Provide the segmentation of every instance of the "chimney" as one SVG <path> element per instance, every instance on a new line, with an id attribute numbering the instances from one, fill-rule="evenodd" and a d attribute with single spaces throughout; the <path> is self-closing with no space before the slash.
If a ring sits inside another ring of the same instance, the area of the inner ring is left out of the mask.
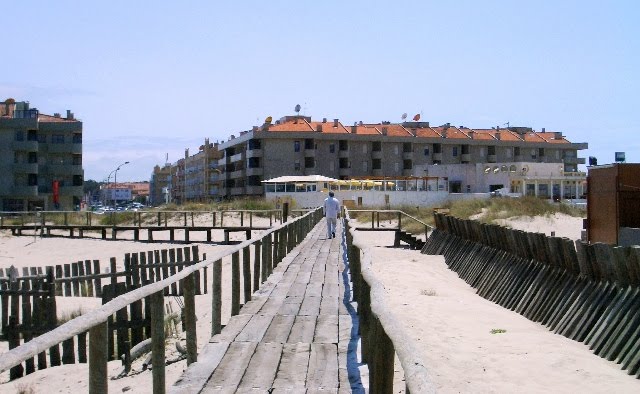
<path id="1" fill-rule="evenodd" d="M 357 134 L 357 126 L 355 125 L 354 124 L 351 128 L 351 133 L 356 134 Z"/>
<path id="2" fill-rule="evenodd" d="M 323 118 L 322 123 L 326 123 L 327 122 L 327 118 Z"/>
<path id="3" fill-rule="evenodd" d="M 333 127 L 336 128 L 338 127 L 339 119 L 334 119 Z"/>
<path id="4" fill-rule="evenodd" d="M 473 130 L 469 130 L 468 134 L 471 140 L 472 138 L 473 140 L 474 135 L 474 131 Z"/>
<path id="5" fill-rule="evenodd" d="M 441 134 L 442 134 L 442 138 L 447 138 L 447 128 L 444 128 Z"/>
<path id="6" fill-rule="evenodd" d="M 496 130 L 499 131 L 500 131 L 500 126 L 496 126 Z"/>
<path id="7" fill-rule="evenodd" d="M 499 131 L 499 127 L 498 130 L 495 134 L 495 136 L 497 140 L 501 140 L 501 132 Z"/>
<path id="8" fill-rule="evenodd" d="M 563 136 L 561 132 L 555 132 L 554 135 L 554 139 L 557 140 L 562 140 L 563 138 Z"/>
<path id="9" fill-rule="evenodd" d="M 382 135 L 386 136 L 388 132 L 388 128 L 386 127 L 382 127 Z"/>
<path id="10" fill-rule="evenodd" d="M 360 120 L 358 124 L 361 126 L 363 125 L 363 122 L 361 121 Z"/>
<path id="11" fill-rule="evenodd" d="M 61 114 L 59 113 L 54 113 L 54 117 L 56 118 L 60 118 L 61 116 Z"/>
<path id="12" fill-rule="evenodd" d="M 67 110 L 67 112 L 66 119 L 70 120 L 73 119 L 73 113 L 69 110 Z"/>
<path id="13" fill-rule="evenodd" d="M 544 133 L 545 131 L 545 127 L 543 127 L 541 132 Z"/>
<path id="14" fill-rule="evenodd" d="M 318 132 L 322 132 L 323 131 L 323 127 L 322 124 L 318 124 L 316 127 L 316 131 Z"/>

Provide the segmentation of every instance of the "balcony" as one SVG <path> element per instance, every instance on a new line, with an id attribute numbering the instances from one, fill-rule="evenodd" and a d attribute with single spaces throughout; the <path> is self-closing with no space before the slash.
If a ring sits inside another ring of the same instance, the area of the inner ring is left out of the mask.
<path id="1" fill-rule="evenodd" d="M 497 161 L 497 156 L 494 154 L 491 154 L 487 155 L 487 162 L 490 163 L 496 163 Z"/>
<path id="2" fill-rule="evenodd" d="M 565 164 L 584 164 L 586 163 L 585 158 L 571 157 L 565 157 L 563 160 Z"/>
<path id="3" fill-rule="evenodd" d="M 383 158 L 383 154 L 381 150 L 377 151 L 372 151 L 372 159 L 381 159 Z"/>
<path id="4" fill-rule="evenodd" d="M 412 152 L 403 152 L 403 159 L 406 160 L 412 160 L 414 156 L 414 153 Z"/>
<path id="5" fill-rule="evenodd" d="M 245 188 L 243 187 L 234 187 L 229 189 L 230 193 L 231 196 L 241 195 L 245 194 Z"/>
<path id="6" fill-rule="evenodd" d="M 339 153 L 339 158 L 348 158 L 350 157 L 349 152 L 349 150 L 340 150 Z"/>
<path id="7" fill-rule="evenodd" d="M 83 170 L 81 165 L 63 164 L 49 164 L 46 169 L 48 173 L 54 174 L 77 175 L 83 175 Z"/>
<path id="8" fill-rule="evenodd" d="M 83 194 L 83 186 L 63 186 L 59 188 L 59 192 L 60 196 L 82 196 Z"/>
<path id="9" fill-rule="evenodd" d="M 259 176 L 263 175 L 263 168 L 248 168 L 246 171 L 246 176 Z"/>
<path id="10" fill-rule="evenodd" d="M 24 197 L 28 197 L 37 196 L 38 194 L 38 187 L 36 186 L 13 186 L 11 190 L 11 193 L 16 196 Z"/>
<path id="11" fill-rule="evenodd" d="M 340 168 L 339 171 L 339 175 L 342 176 L 350 176 L 351 174 L 351 169 L 349 168 Z"/>
<path id="12" fill-rule="evenodd" d="M 471 155 L 469 154 L 461 154 L 461 156 L 460 158 L 462 163 L 470 163 L 471 159 Z"/>
<path id="13" fill-rule="evenodd" d="M 63 153 L 78 154 L 82 154 L 82 144 L 68 143 L 63 144 L 46 144 L 48 153 Z"/>
<path id="14" fill-rule="evenodd" d="M 442 161 L 442 153 L 433 153 L 432 156 L 432 160 L 441 161 Z"/>
<path id="15" fill-rule="evenodd" d="M 247 186 L 246 189 L 246 194 L 251 195 L 262 195 L 264 192 L 264 187 L 262 186 Z"/>
<path id="16" fill-rule="evenodd" d="M 39 150 L 39 143 L 36 141 L 15 141 L 11 144 L 11 148 L 15 151 L 19 151 L 36 152 Z"/>
<path id="17" fill-rule="evenodd" d="M 263 157 L 263 150 L 261 149 L 255 149 L 251 150 L 247 150 L 246 153 L 246 158 L 259 158 Z"/>
<path id="18" fill-rule="evenodd" d="M 238 153 L 229 157 L 229 162 L 233 163 L 234 162 L 242 161 L 243 160 L 243 156 L 244 152 L 239 152 L 241 153 Z"/>
<path id="19" fill-rule="evenodd" d="M 14 164 L 13 167 L 14 172 L 16 173 L 37 174 L 38 172 L 38 164 L 36 163 L 22 163 L 20 164 Z"/>
<path id="20" fill-rule="evenodd" d="M 243 169 L 235 171 L 229 173 L 229 179 L 236 179 L 244 177 L 244 174 L 245 170 L 241 170 Z"/>
<path id="21" fill-rule="evenodd" d="M 316 157 L 316 150 L 314 149 L 308 149 L 310 150 L 305 150 L 304 153 L 305 157 L 314 158 Z"/>
<path id="22" fill-rule="evenodd" d="M 375 176 L 383 176 L 383 172 L 382 169 L 375 169 L 373 170 L 372 171 L 372 175 Z"/>

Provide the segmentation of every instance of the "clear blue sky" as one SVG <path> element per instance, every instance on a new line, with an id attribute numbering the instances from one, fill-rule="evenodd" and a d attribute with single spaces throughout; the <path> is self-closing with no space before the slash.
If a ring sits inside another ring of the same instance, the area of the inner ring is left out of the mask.
<path id="1" fill-rule="evenodd" d="M 84 124 L 84 166 L 86 179 L 103 180 L 120 162 L 131 161 L 118 172 L 118 180 L 148 180 L 154 165 L 178 160 L 188 147 L 193 154 L 207 137 L 213 142 L 261 123 L 267 115 L 276 118 L 291 113 L 298 102 L 312 118 L 338 118 L 345 123 L 399 121 L 402 113 L 422 113 L 422 119 L 437 125 L 444 123 L 480 128 L 506 124 L 563 132 L 573 142 L 588 142 L 590 147 L 582 156 L 595 155 L 601 164 L 613 161 L 615 151 L 626 151 L 628 162 L 639 162 L 640 28 L 640 2 L 634 1 L 421 1 L 325 1 L 319 2 L 285 1 L 123 1 L 95 2 L 63 1 L 2 2 L 0 17 L 3 33 L 0 63 L 0 101 L 8 97 L 29 101 L 43 113 L 72 111 Z"/>

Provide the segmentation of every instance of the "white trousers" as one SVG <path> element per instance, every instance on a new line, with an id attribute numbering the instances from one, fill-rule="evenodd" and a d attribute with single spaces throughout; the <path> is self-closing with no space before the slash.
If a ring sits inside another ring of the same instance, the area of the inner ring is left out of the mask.
<path id="1" fill-rule="evenodd" d="M 327 228 L 328 234 L 327 232 L 328 237 L 331 237 L 332 235 L 336 230 L 337 223 L 337 219 L 335 218 L 326 217 L 327 224 Z"/>

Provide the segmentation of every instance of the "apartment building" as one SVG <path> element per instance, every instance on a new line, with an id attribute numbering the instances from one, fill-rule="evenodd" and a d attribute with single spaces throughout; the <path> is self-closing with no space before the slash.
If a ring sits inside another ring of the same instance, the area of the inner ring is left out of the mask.
<path id="1" fill-rule="evenodd" d="M 58 112 L 51 116 L 42 114 L 35 108 L 30 108 L 29 102 L 17 102 L 13 99 L 6 99 L 0 106 L 0 170 L 2 174 L 0 178 L 0 208 L 4 211 L 19 211 L 39 209 L 48 210 L 72 210 L 80 207 L 83 194 L 82 144 L 82 122 L 76 119 L 69 110 L 63 118 Z"/>
<path id="2" fill-rule="evenodd" d="M 154 205 L 158 205 L 166 201 L 182 204 L 188 202 L 207 202 L 217 199 L 219 192 L 219 177 L 218 162 L 222 157 L 222 153 L 218 148 L 218 143 L 210 143 L 209 139 L 205 139 L 204 144 L 200 146 L 197 153 L 190 155 L 189 148 L 185 149 L 185 155 L 175 163 L 161 168 L 157 165 L 152 175 L 152 196 L 151 200 Z M 168 197 L 161 196 L 164 187 Z"/>
<path id="3" fill-rule="evenodd" d="M 579 164 L 584 164 L 584 159 L 578 157 L 578 151 L 587 148 L 587 143 L 572 143 L 559 132 L 537 131 L 527 127 L 476 129 L 448 124 L 433 127 L 427 122 L 416 122 L 366 124 L 361 122 L 347 127 L 337 119 L 314 121 L 308 116 L 284 116 L 273 124 L 268 123 L 241 133 L 220 144 L 219 148 L 225 155 L 219 162 L 222 178 L 220 194 L 226 197 L 263 195 L 262 181 L 284 175 L 321 175 L 337 179 L 423 177 L 439 174 L 445 165 L 454 192 L 487 192 L 498 186 L 472 181 L 478 172 L 470 169 L 484 163 L 492 172 L 503 167 L 523 169 L 523 163 L 554 163 L 562 174 L 568 173 L 575 182 Z M 522 175 L 522 169 L 516 173 Z"/>

